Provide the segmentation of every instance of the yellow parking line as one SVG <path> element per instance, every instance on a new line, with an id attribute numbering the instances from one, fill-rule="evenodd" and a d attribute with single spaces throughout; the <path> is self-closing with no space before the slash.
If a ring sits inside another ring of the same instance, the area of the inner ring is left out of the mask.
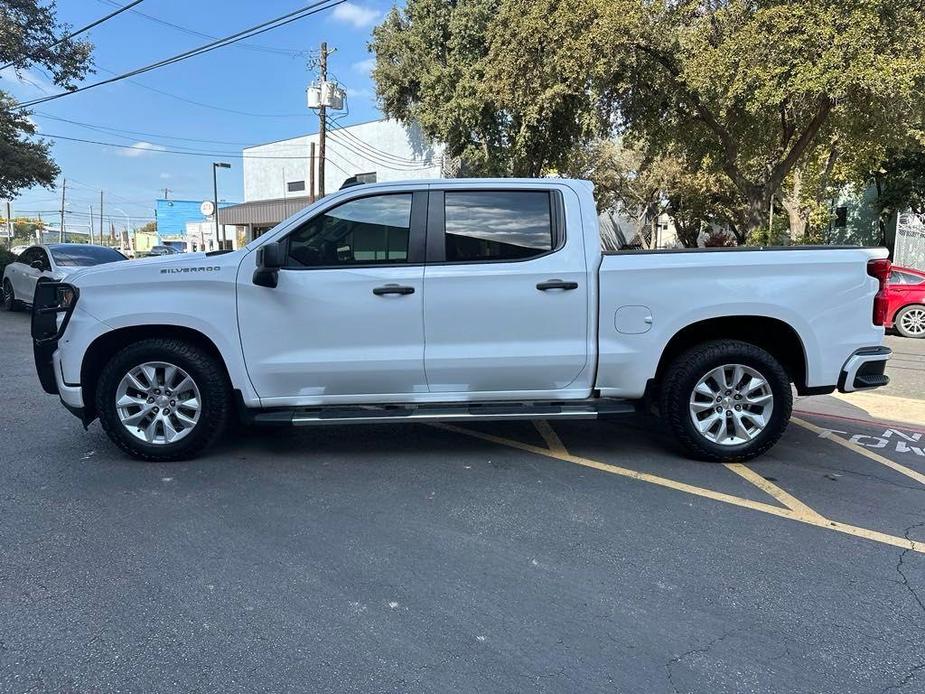
<path id="1" fill-rule="evenodd" d="M 794 417 L 791 421 L 804 428 L 820 436 L 870 459 L 920 483 L 925 486 L 925 475 L 876 453 L 860 445 L 841 438 L 824 429 L 802 419 Z"/>
<path id="2" fill-rule="evenodd" d="M 562 454 L 569 454 L 561 440 L 547 420 L 534 420 L 534 425 L 543 438 L 550 450 Z"/>
<path id="3" fill-rule="evenodd" d="M 745 479 L 793 511 L 806 517 L 822 521 L 828 520 L 813 509 L 778 486 L 769 481 L 762 476 L 743 464 L 736 463 L 734 464 L 725 464 L 726 468 Z"/>
<path id="4" fill-rule="evenodd" d="M 431 424 L 436 428 L 571 463 L 671 489 L 788 519 L 814 526 L 925 554 L 925 542 L 916 541 L 826 519 L 814 512 L 810 514 L 716 491 L 663 477 L 601 462 L 493 435 L 448 424 Z"/>

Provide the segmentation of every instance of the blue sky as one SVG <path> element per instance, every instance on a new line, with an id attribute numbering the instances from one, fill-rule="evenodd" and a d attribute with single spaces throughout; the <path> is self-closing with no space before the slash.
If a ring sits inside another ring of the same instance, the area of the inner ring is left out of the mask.
<path id="1" fill-rule="evenodd" d="M 242 170 L 240 156 L 242 147 L 317 131 L 317 116 L 306 108 L 305 88 L 315 74 L 307 67 L 309 56 L 325 39 L 335 52 L 329 60 L 329 73 L 348 89 L 349 114 L 340 122 L 347 124 L 380 118 L 369 73 L 372 61 L 367 49 L 371 31 L 393 4 L 393 0 L 354 0 L 231 47 L 222 48 L 131 79 L 143 86 L 125 80 L 39 105 L 32 116 L 42 133 L 131 145 L 142 149 L 127 149 L 63 141 L 53 144 L 53 155 L 68 180 L 68 197 L 75 225 L 81 222 L 91 203 L 98 212 L 100 190 L 105 190 L 107 205 L 117 224 L 125 217 L 153 218 L 154 201 L 169 187 L 171 198 L 200 200 L 212 197 L 211 157 L 158 152 L 162 147 L 181 147 L 225 155 L 214 158 L 230 162 L 233 169 L 219 172 L 220 198 L 235 201 L 243 199 Z M 95 81 L 168 57 L 210 41 L 128 11 L 87 32 L 95 47 L 93 57 L 98 71 L 86 81 Z M 146 0 L 134 8 L 147 15 L 198 32 L 221 37 L 309 5 L 309 0 Z M 0 88 L 23 100 L 61 91 L 36 69 L 17 77 L 8 69 L 0 74 Z M 115 10 L 112 0 L 58 0 L 59 18 L 77 28 Z M 39 188 L 22 191 L 14 203 L 14 214 L 58 210 L 60 191 Z M 53 118 L 89 124 L 107 131 L 90 129 Z M 194 105 L 183 98 L 213 107 Z"/>

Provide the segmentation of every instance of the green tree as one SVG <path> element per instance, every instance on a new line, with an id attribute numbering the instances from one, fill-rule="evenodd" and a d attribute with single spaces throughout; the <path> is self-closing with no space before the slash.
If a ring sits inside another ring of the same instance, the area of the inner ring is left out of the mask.
<path id="1" fill-rule="evenodd" d="M 598 76 L 599 92 L 611 94 L 622 124 L 631 137 L 644 138 L 660 151 L 682 150 L 691 161 L 709 162 L 712 169 L 726 176 L 743 202 L 736 214 L 739 227 L 750 232 L 764 226 L 771 200 L 798 167 L 815 158 L 836 138 L 843 150 L 874 163 L 891 146 L 905 137 L 925 105 L 925 15 L 918 0 L 785 0 L 781 1 L 685 0 L 669 3 L 650 3 L 637 0 L 587 0 L 601 13 L 595 25 L 598 45 L 607 45 L 609 50 L 589 59 L 587 71 Z"/>
<path id="2" fill-rule="evenodd" d="M 155 221 L 147 222 L 136 230 L 138 233 L 157 234 L 157 225 Z"/>
<path id="3" fill-rule="evenodd" d="M 67 37 L 69 26 L 57 23 L 54 3 L 44 5 L 35 0 L 0 0 L 0 65 L 11 66 L 19 73 L 36 66 L 46 69 L 54 83 L 64 88 L 72 88 L 91 68 L 91 44 L 86 41 Z M 8 94 L 0 90 L 0 197 L 13 198 L 18 190 L 34 185 L 51 187 L 60 170 L 49 155 L 49 142 L 31 139 L 36 129 L 29 119 L 29 112 L 15 108 L 16 101 Z"/>
<path id="4" fill-rule="evenodd" d="M 583 91 L 581 83 L 570 84 L 568 75 L 554 73 L 563 67 L 546 62 L 544 54 L 549 42 L 566 39 L 557 32 L 567 25 L 553 26 L 528 3 L 499 0 L 409 0 L 403 9 L 394 8 L 374 33 L 370 47 L 378 61 L 372 74 L 384 113 L 405 122 L 418 121 L 427 137 L 446 143 L 449 155 L 463 159 L 463 174 L 501 176 L 538 176 L 551 171 L 567 171 L 578 149 L 609 130 L 600 118 L 593 96 Z M 516 55 L 510 55 L 505 43 L 515 41 L 519 49 Z"/>
<path id="5" fill-rule="evenodd" d="M 640 0 L 408 0 L 404 10 L 394 10 L 375 32 L 372 46 L 378 61 L 374 76 L 384 111 L 400 120 L 420 120 L 426 134 L 447 143 L 450 155 L 463 157 L 475 172 L 498 175 L 571 173 L 576 151 L 597 139 L 618 136 L 655 159 L 676 155 L 698 172 L 724 178 L 723 206 L 715 217 L 727 217 L 740 240 L 765 227 L 772 200 L 787 194 L 794 236 L 801 237 L 819 209 L 816 203 L 838 177 L 835 168 L 850 152 L 851 162 L 843 171 L 868 171 L 902 143 L 925 109 L 925 17 L 920 0 L 675 0 L 669 3 Z M 825 163 L 834 150 L 835 158 L 827 180 Z"/>

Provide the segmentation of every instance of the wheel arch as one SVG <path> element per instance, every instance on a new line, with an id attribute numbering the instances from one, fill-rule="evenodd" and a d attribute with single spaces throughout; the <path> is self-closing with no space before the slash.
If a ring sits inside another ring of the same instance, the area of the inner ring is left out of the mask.
<path id="1" fill-rule="evenodd" d="M 739 315 L 705 319 L 688 325 L 677 332 L 668 342 L 660 357 L 655 376 L 650 383 L 650 387 L 659 385 L 668 366 L 685 351 L 699 344 L 715 340 L 738 340 L 749 343 L 766 350 L 780 362 L 800 394 L 807 394 L 807 355 L 805 347 L 799 335 L 791 325 L 777 318 L 755 315 Z"/>
<path id="2" fill-rule="evenodd" d="M 93 341 L 86 350 L 81 365 L 81 375 L 80 380 L 85 408 L 85 421 L 92 421 L 99 414 L 95 411 L 96 389 L 101 371 L 112 356 L 128 345 L 150 338 L 177 338 L 196 345 L 215 358 L 230 378 L 230 373 L 224 357 L 214 341 L 205 334 L 195 329 L 183 326 L 169 325 L 142 325 L 115 329 L 100 336 Z"/>

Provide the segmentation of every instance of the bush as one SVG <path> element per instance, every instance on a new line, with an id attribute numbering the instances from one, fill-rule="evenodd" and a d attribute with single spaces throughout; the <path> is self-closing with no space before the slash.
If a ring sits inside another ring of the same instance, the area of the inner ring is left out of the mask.
<path id="1" fill-rule="evenodd" d="M 13 254 L 5 248 L 0 247 L 0 276 L 1 276 L 7 265 L 15 261 L 17 256 Z"/>

